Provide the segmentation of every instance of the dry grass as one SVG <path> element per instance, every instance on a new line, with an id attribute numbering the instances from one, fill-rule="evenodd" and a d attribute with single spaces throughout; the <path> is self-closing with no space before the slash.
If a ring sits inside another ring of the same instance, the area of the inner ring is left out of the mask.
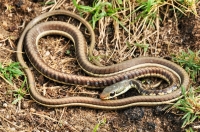
<path id="1" fill-rule="evenodd" d="M 15 105 L 11 103 L 17 98 L 15 98 L 12 91 L 16 89 L 7 84 L 2 78 L 0 84 L 0 97 L 2 105 L 0 108 L 0 130 L 3 131 L 57 131 L 92 131 L 98 123 L 106 119 L 106 123 L 102 126 L 100 126 L 99 131 L 167 131 L 171 131 L 175 130 L 180 131 L 181 122 L 180 117 L 170 114 L 163 115 L 163 112 L 154 113 L 158 107 L 151 108 L 141 107 L 141 110 L 144 111 L 144 117 L 138 118 L 137 115 L 140 108 L 136 107 L 120 111 L 110 111 L 96 110 L 78 107 L 49 109 L 41 106 L 36 103 L 30 98 L 28 94 L 20 101 Z M 103 65 L 108 65 L 121 62 L 139 56 L 157 56 L 161 57 L 170 55 L 169 53 L 176 53 L 177 51 L 186 50 L 189 45 L 185 46 L 182 42 L 181 36 L 178 31 L 178 24 L 177 17 L 171 17 L 166 13 L 164 13 L 162 24 L 157 17 L 153 27 L 149 24 L 144 24 L 147 20 L 138 19 L 134 24 L 133 19 L 139 15 L 135 12 L 129 15 L 134 10 L 137 5 L 128 1 L 124 1 L 120 5 L 113 0 L 113 6 L 116 8 L 120 6 L 124 9 L 115 14 L 115 15 L 119 17 L 126 30 L 117 22 L 110 17 L 101 18 L 95 28 L 96 38 L 96 46 L 94 50 L 95 55 Z M 2 14 L 5 19 L 1 20 L 6 21 L 3 28 L 0 24 L 0 29 L 3 29 L 0 35 L 0 61 L 5 65 L 15 61 L 15 47 L 16 41 L 27 22 L 41 13 L 57 9 L 64 9 L 73 11 L 78 13 L 73 4 L 66 0 L 54 0 L 52 4 L 47 4 L 51 1 L 47 0 L 45 5 L 30 2 L 23 5 L 28 7 L 18 10 L 13 3 L 7 3 L 7 8 L 1 8 Z M 66 73 L 79 74 L 84 75 L 84 74 L 77 65 L 74 55 L 73 47 L 71 47 L 72 43 L 64 38 L 58 36 L 56 37 L 52 37 L 42 38 L 39 45 L 40 52 L 46 62 L 54 68 Z M 44 77 L 31 67 L 37 82 L 37 88 L 40 93 L 46 97 L 53 98 L 82 95 L 97 98 L 99 91 L 89 91 L 79 86 L 69 86 L 56 83 Z M 17 28 L 13 31 L 9 31 L 5 30 L 15 21 Z M 71 23 L 75 23 L 83 31 L 79 23 L 70 18 L 66 20 Z M 17 89 L 23 81 L 16 80 L 14 80 Z M 84 16 L 88 21 L 90 17 L 89 14 L 85 14 Z M 70 49 L 70 53 L 66 55 L 66 50 Z M 145 51 L 145 46 L 148 46 L 147 51 Z M 8 16 L 13 14 L 13 18 Z M 11 11 L 12 7 L 15 11 Z M 88 39 L 87 32 L 85 34 Z M 174 120 L 177 124 L 173 124 Z M 152 124 L 155 124 L 155 129 Z M 11 18 L 15 20 L 10 21 Z M 88 5 L 87 1 L 84 2 Z M 161 11 L 160 9 L 156 11 Z"/>
<path id="2" fill-rule="evenodd" d="M 134 58 L 138 56 L 155 56 L 162 57 L 170 53 L 176 52 L 177 50 L 170 49 L 170 47 L 173 47 L 173 41 L 166 37 L 172 34 L 179 34 L 178 25 L 178 18 L 181 13 L 185 15 L 192 12 L 197 15 L 194 0 L 191 4 L 187 3 L 182 5 L 176 1 L 154 1 L 153 6 L 151 6 L 149 10 L 140 10 L 147 5 L 134 1 L 121 1 L 122 3 L 116 0 L 111 2 L 111 4 L 114 12 L 110 17 L 109 15 L 100 19 L 96 25 L 96 29 L 98 29 L 98 38 L 96 44 L 96 49 L 94 50 L 94 54 L 99 62 L 105 65 L 109 65 L 113 63 L 117 63 L 121 62 L 125 60 Z M 105 3 L 108 1 L 101 0 L 95 3 L 97 4 L 101 3 Z M 95 10 L 96 9 L 94 0 L 93 6 Z M 167 25 L 170 28 L 162 28 Z M 178 39 L 175 35 L 173 39 Z M 104 8 L 103 10 L 106 10 L 106 5 Z M 81 9 L 86 12 L 83 7 Z M 108 6 L 107 10 L 111 10 Z M 118 9 L 116 13 L 114 9 Z M 80 2 L 81 5 L 85 5 L 84 4 Z M 187 10 L 184 13 L 183 10 Z M 180 37 L 179 40 L 176 41 L 181 41 Z M 76 2 L 79 3 L 79 1 Z"/>

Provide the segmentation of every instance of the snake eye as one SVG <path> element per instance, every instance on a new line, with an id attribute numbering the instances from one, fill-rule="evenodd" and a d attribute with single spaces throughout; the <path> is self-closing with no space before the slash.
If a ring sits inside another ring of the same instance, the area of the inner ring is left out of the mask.
<path id="1" fill-rule="evenodd" d="M 115 94 L 115 92 L 111 92 L 110 95 L 112 98 Z"/>

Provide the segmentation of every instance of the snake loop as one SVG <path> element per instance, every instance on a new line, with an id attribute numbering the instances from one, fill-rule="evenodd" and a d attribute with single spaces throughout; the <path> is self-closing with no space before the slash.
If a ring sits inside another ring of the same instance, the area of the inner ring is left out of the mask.
<path id="1" fill-rule="evenodd" d="M 64 15 L 72 17 L 79 20 L 87 27 L 89 32 L 91 36 L 91 42 L 90 46 L 93 48 L 94 47 L 95 39 L 93 30 L 89 24 L 85 20 L 79 16 L 73 13 L 66 11 L 61 10 L 57 10 L 40 15 L 35 18 L 27 25 L 22 34 L 18 42 L 17 49 L 17 59 L 20 63 L 24 70 L 26 74 L 28 79 L 29 91 L 31 96 L 33 100 L 42 105 L 50 107 L 78 106 L 90 107 L 100 109 L 119 109 L 126 108 L 132 106 L 150 106 L 169 103 L 175 101 L 181 97 L 181 92 L 180 87 L 185 87 L 187 90 L 189 86 L 189 77 L 185 70 L 176 64 L 166 60 L 158 58 L 152 57 L 141 57 L 126 61 L 115 65 L 102 67 L 103 66 L 96 66 L 90 63 L 87 57 L 86 50 L 86 45 L 85 40 L 83 36 L 79 30 L 73 26 L 69 24 L 62 22 L 55 21 L 38 24 L 37 23 L 44 19 L 54 15 Z M 130 97 L 116 100 L 110 100 L 104 101 L 100 99 L 87 97 L 71 97 L 56 99 L 50 99 L 44 97 L 38 93 L 35 87 L 35 81 L 34 76 L 31 71 L 28 67 L 23 58 L 22 53 L 23 47 L 23 43 L 27 55 L 30 61 L 37 70 L 43 75 L 51 79 L 62 83 L 69 84 L 88 86 L 95 88 L 100 86 L 100 88 L 114 84 L 125 79 L 138 78 L 148 76 L 154 76 L 167 79 L 168 78 L 170 84 L 169 88 L 175 86 L 173 85 L 179 83 L 180 85 L 178 89 L 168 94 L 151 96 L 147 95 Z M 50 67 L 43 61 L 39 54 L 37 50 L 36 45 L 41 37 L 49 34 L 58 34 L 63 36 L 68 37 L 74 42 L 75 46 L 76 53 L 76 57 L 81 68 L 86 72 L 95 76 L 100 76 L 98 77 L 94 77 L 73 75 L 65 74 Z"/>

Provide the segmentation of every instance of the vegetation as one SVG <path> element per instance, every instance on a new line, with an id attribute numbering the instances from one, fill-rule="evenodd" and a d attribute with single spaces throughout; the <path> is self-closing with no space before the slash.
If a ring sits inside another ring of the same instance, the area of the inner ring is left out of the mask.
<path id="1" fill-rule="evenodd" d="M 172 106 L 184 112 L 185 113 L 183 117 L 182 118 L 184 121 L 182 125 L 182 127 L 186 127 L 184 126 L 191 124 L 196 119 L 200 119 L 200 86 L 195 89 L 192 87 L 187 93 L 184 88 L 182 88 L 183 98 L 180 99 Z"/>
<path id="2" fill-rule="evenodd" d="M 173 61 L 178 63 L 179 64 L 183 67 L 184 67 L 186 71 L 190 74 L 190 76 L 193 80 L 194 81 L 196 80 L 194 79 L 198 76 L 197 75 L 200 71 L 200 59 L 199 54 L 200 56 L 200 50 L 197 52 L 196 53 L 190 50 L 187 51 L 189 52 L 184 52 L 184 51 L 179 53 L 179 54 L 175 56 L 177 57 L 173 57 Z"/>
<path id="3" fill-rule="evenodd" d="M 86 14 L 91 16 L 89 21 L 94 29 L 98 29 L 99 44 L 107 44 L 107 42 L 111 42 L 115 44 L 113 49 L 109 49 L 109 46 L 106 46 L 108 52 L 106 61 L 112 58 L 114 51 L 120 59 L 120 61 L 127 59 L 127 56 L 134 56 L 134 52 L 136 48 L 140 50 L 140 55 L 144 55 L 153 49 L 157 50 L 159 41 L 160 33 L 162 24 L 171 18 L 172 16 L 178 29 L 178 19 L 184 15 L 193 14 L 197 16 L 196 6 L 197 0 L 137 0 L 133 2 L 120 0 L 107 1 L 101 0 L 98 1 L 96 0 L 89 6 L 79 4 L 76 0 L 72 0 L 75 7 L 80 11 L 82 15 Z M 200 86 L 192 86 L 188 92 L 182 87 L 183 98 L 177 101 L 172 107 L 180 110 L 184 113 L 182 118 L 183 122 L 182 126 L 183 128 L 190 125 L 196 120 L 200 120 Z M 22 99 L 25 93 L 23 89 L 26 83 L 26 78 L 24 74 L 21 70 L 19 63 L 13 62 L 9 64 L 4 64 L 0 63 L 0 77 L 6 81 L 10 86 L 14 87 L 13 94 L 16 99 L 12 102 L 15 104 Z M 193 80 L 195 82 L 200 70 L 200 51 L 194 52 L 188 49 L 188 52 L 183 51 L 173 56 L 173 61 L 184 67 L 186 71 L 190 74 L 190 76 Z M 93 130 L 94 132 L 98 131 L 99 127 L 106 123 L 106 119 L 105 119 L 96 124 Z M 8 4 L 5 5 L 6 9 L 5 10 L 10 12 L 15 7 Z M 44 4 L 47 6 L 52 5 L 57 3 L 55 2 L 48 2 Z M 20 81 L 20 84 L 16 83 L 19 88 L 15 88 L 16 80 Z M 109 36 L 110 33 L 114 34 L 112 39 Z M 70 54 L 70 51 L 66 51 L 66 54 Z M 190 129 L 185 131 L 193 131 L 191 127 Z M 21 82 L 19 78 L 24 79 Z M 46 10 L 50 8 L 50 7 L 43 9 Z M 58 7 L 62 4 L 61 2 Z M 58 9 L 54 7 L 53 9 Z"/>
<path id="4" fill-rule="evenodd" d="M 14 62 L 6 66 L 2 66 L 4 65 L 0 63 L 0 70 L 1 76 L 5 78 L 4 80 L 8 80 L 7 81 L 12 84 L 13 77 L 14 78 L 18 78 L 20 76 L 24 75 L 22 71 L 20 70 L 20 66 L 18 62 Z"/>
<path id="5" fill-rule="evenodd" d="M 121 52 L 122 49 L 116 49 L 124 43 L 127 47 L 129 53 L 133 54 L 134 49 L 133 47 L 139 48 L 141 52 L 146 53 L 150 47 L 154 47 L 156 50 L 160 34 L 160 25 L 165 22 L 169 15 L 172 13 L 176 21 L 175 25 L 178 25 L 178 19 L 182 16 L 191 13 L 197 16 L 196 5 L 198 1 L 192 0 L 145 0 L 138 0 L 132 3 L 127 1 L 117 0 L 110 2 L 106 2 L 102 0 L 93 2 L 92 6 L 88 6 L 80 5 L 74 0 L 73 3 L 78 10 L 82 13 L 88 13 L 92 16 L 90 21 L 93 27 L 93 28 L 98 27 L 100 31 L 100 35 L 104 36 L 104 40 L 99 40 L 103 45 L 103 41 L 109 41 L 105 39 L 106 31 L 104 27 L 111 24 L 106 24 L 106 19 L 112 18 L 110 22 L 114 25 L 114 29 L 115 33 L 114 37 L 112 41 L 117 43 L 116 44 L 115 52 Z M 184 112 L 183 120 L 184 120 L 182 127 L 192 123 L 195 119 L 200 118 L 200 96 L 198 95 L 200 91 L 200 87 L 195 88 L 191 88 L 187 93 L 182 87 L 183 98 L 178 101 L 173 108 L 176 108 Z M 181 52 L 176 55 L 173 55 L 173 61 L 185 68 L 194 82 L 200 70 L 200 56 L 199 58 L 200 51 L 196 52 L 196 53 L 190 50 L 187 52 Z M 120 34 L 120 30 L 124 30 L 124 32 L 128 33 L 126 40 L 121 41 Z M 155 45 L 149 45 L 153 43 L 148 39 L 153 37 Z M 127 54 L 123 54 L 126 59 Z M 192 131 L 191 127 L 188 131 Z M 145 33 L 151 31 L 149 30 L 153 31 L 149 33 Z M 108 60 L 113 56 L 111 55 Z M 135 31 L 131 31 L 132 28 Z M 96 25 L 98 21 L 98 26 Z M 100 23 L 104 22 L 104 24 Z"/>
<path id="6" fill-rule="evenodd" d="M 14 79 L 18 79 L 19 77 L 24 76 L 24 74 L 21 70 L 20 64 L 17 62 L 13 62 L 5 66 L 1 63 L 0 64 L 0 77 L 6 81 L 9 85 L 15 88 L 15 86 L 13 82 Z M 14 95 L 16 98 L 17 99 L 13 101 L 13 104 L 15 104 L 20 100 L 22 99 L 25 93 L 23 90 L 24 87 L 26 82 L 26 76 L 24 80 L 22 83 L 21 87 L 19 89 L 15 89 L 13 90 L 14 94 Z"/>
<path id="7" fill-rule="evenodd" d="M 196 86 L 198 87 L 196 88 L 191 87 L 188 92 L 183 88 L 182 87 L 183 98 L 177 101 L 173 106 L 174 107 L 184 112 L 185 113 L 183 117 L 182 118 L 184 121 L 182 125 L 182 127 L 184 127 L 192 123 L 196 119 L 200 119 L 200 86 Z M 189 52 L 182 52 L 173 57 L 173 60 L 183 67 L 190 75 L 190 77 L 193 79 L 194 83 L 200 71 L 200 56 L 199 58 L 200 51 L 196 52 L 194 52 L 190 50 L 187 51 Z M 190 129 L 192 129 L 191 127 Z"/>
<path id="8" fill-rule="evenodd" d="M 115 43 L 114 49 L 110 50 L 108 46 L 107 51 L 107 56 L 99 56 L 104 58 L 102 59 L 108 61 L 114 57 L 112 57 L 114 53 L 122 59 L 119 61 L 124 61 L 128 56 L 133 55 L 134 50 L 139 47 L 141 52 L 140 55 L 144 55 L 153 50 L 149 49 L 152 47 L 157 51 L 157 46 L 159 42 L 160 32 L 161 25 L 166 22 L 169 16 L 173 16 L 175 21 L 176 28 L 178 29 L 178 18 L 184 15 L 191 14 L 197 15 L 196 6 L 197 1 L 193 0 L 145 0 L 147 1 L 141 0 L 137 0 L 133 2 L 118 0 L 110 1 L 106 1 L 102 0 L 98 1 L 96 0 L 89 6 L 78 4 L 76 0 L 72 0 L 74 5 L 82 15 L 86 14 L 91 16 L 89 20 L 93 28 L 99 28 L 99 37 L 100 39 L 98 43 L 104 45 L 110 41 Z M 115 38 L 111 39 L 105 35 L 112 31 L 114 32 L 114 37 Z M 106 30 L 107 26 L 110 26 L 114 29 Z M 127 34 L 124 36 L 121 34 Z M 145 47 L 140 48 L 144 45 Z M 154 40 L 153 42 L 150 40 Z"/>
<path id="9" fill-rule="evenodd" d="M 106 119 L 104 119 L 97 124 L 95 126 L 93 130 L 93 132 L 97 132 L 100 126 L 105 124 L 106 123 Z"/>

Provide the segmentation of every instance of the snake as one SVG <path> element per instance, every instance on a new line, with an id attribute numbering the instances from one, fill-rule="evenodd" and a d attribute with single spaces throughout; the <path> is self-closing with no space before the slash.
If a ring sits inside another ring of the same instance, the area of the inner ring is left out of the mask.
<path id="1" fill-rule="evenodd" d="M 31 20 L 27 25 L 23 31 L 19 39 L 17 46 L 17 53 L 16 51 L 17 61 L 19 62 L 27 77 L 27 82 L 29 90 L 30 95 L 33 100 L 39 104 L 48 107 L 62 107 L 75 106 L 88 107 L 98 109 L 103 109 L 112 110 L 121 109 L 134 106 L 152 106 L 164 104 L 168 104 L 172 102 L 176 101 L 183 96 L 181 92 L 181 86 L 187 90 L 189 89 L 189 76 L 185 70 L 180 66 L 170 61 L 161 58 L 153 57 L 140 57 L 129 60 L 116 64 L 109 66 L 98 66 L 91 63 L 88 58 L 87 53 L 87 45 L 84 37 L 80 30 L 74 26 L 65 22 L 56 21 L 52 21 L 42 22 L 41 21 L 49 17 L 59 15 L 72 17 L 80 21 L 87 29 L 90 35 L 90 49 L 94 48 L 95 44 L 95 35 L 93 30 L 89 23 L 84 19 L 78 15 L 69 11 L 61 10 L 54 10 L 56 11 L 47 12 L 40 15 Z M 42 96 L 37 90 L 34 75 L 23 58 L 24 52 L 23 53 L 24 48 L 28 58 L 32 64 L 41 74 L 50 79 L 61 83 L 73 85 L 80 85 L 93 88 L 104 88 L 104 87 L 116 84 L 118 82 L 128 79 L 135 79 L 143 77 L 153 76 L 163 78 L 169 81 L 170 85 L 167 89 L 173 88 L 175 84 L 178 88 L 167 94 L 161 95 L 143 95 L 133 96 L 125 98 L 114 100 L 103 100 L 99 98 L 86 97 L 80 96 L 73 96 L 53 99 Z M 76 56 L 78 63 L 83 70 L 87 73 L 94 76 L 83 76 L 64 73 L 52 68 L 45 63 L 37 49 L 37 44 L 40 38 L 46 35 L 51 35 L 56 34 L 67 37 L 73 41 L 75 46 Z"/>

